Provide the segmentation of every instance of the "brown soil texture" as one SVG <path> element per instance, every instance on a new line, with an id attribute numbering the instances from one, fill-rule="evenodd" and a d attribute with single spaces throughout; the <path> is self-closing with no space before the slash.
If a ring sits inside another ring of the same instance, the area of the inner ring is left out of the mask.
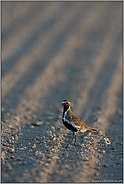
<path id="1" fill-rule="evenodd" d="M 123 131 L 122 92 L 122 2 L 50 2 L 9 2 L 3 0 L 1 9 L 2 13 L 2 107 L 1 136 L 1 182 L 72 182 L 80 183 L 87 182 L 123 182 Z M 77 144 L 70 145 L 73 133 L 65 128 L 61 120 L 63 108 L 59 106 L 64 99 L 68 99 L 71 103 L 72 110 L 83 122 L 99 131 L 96 133 L 91 132 L 77 133 Z"/>

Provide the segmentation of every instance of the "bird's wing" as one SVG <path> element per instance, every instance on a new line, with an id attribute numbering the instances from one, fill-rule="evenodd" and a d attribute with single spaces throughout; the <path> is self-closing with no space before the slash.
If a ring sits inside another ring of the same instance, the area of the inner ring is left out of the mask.
<path id="1" fill-rule="evenodd" d="M 77 126 L 83 127 L 84 126 L 85 127 L 86 126 L 84 122 L 80 120 L 77 116 L 73 114 L 71 110 L 69 111 L 68 112 L 66 116 L 67 119 L 71 122 Z"/>
<path id="2" fill-rule="evenodd" d="M 79 127 L 86 126 L 84 122 L 79 118 L 75 115 L 73 115 L 72 118 L 72 120 L 76 126 L 81 126 Z"/>
<path id="3" fill-rule="evenodd" d="M 84 123 L 82 120 L 75 115 L 73 114 L 71 110 L 69 110 L 68 113 L 67 113 L 65 118 L 76 126 L 77 126 L 77 127 L 79 130 L 80 131 L 87 129 L 94 132 L 94 131 L 98 131 L 96 129 L 92 128 Z"/>

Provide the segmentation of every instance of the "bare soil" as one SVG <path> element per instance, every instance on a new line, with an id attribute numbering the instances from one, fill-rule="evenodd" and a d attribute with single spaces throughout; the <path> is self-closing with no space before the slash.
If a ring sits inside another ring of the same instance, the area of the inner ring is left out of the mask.
<path id="1" fill-rule="evenodd" d="M 1 141 L 1 182 L 66 182 L 74 182 L 78 183 L 89 182 L 112 182 L 123 183 L 123 126 L 122 97 L 122 2 L 36 2 L 8 2 L 3 1 L 1 9 L 2 11 L 2 102 Z M 63 124 L 61 119 L 63 110 L 60 106 L 62 99 L 67 99 L 71 102 L 73 112 L 88 125 L 98 130 L 98 133 L 87 132 L 77 134 L 77 145 L 74 144 L 70 145 L 72 137 L 72 132 L 66 129 Z"/>

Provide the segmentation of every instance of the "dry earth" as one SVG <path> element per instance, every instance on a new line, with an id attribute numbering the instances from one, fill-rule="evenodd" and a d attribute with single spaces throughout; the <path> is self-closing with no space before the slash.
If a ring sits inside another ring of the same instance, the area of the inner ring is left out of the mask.
<path id="1" fill-rule="evenodd" d="M 122 105 L 122 2 L 116 2 L 111 2 L 2 2 L 2 105 L 1 138 L 1 182 L 119 182 L 123 182 L 123 129 L 122 124 L 123 120 Z M 86 132 L 85 134 L 78 133 L 77 138 L 78 145 L 74 144 L 70 145 L 72 133 L 64 127 L 61 120 L 62 110 L 60 106 L 62 99 L 67 99 L 71 102 L 73 112 L 83 120 L 88 125 L 98 129 L 97 133 Z M 39 125 L 35 126 L 35 122 L 43 122 Z"/>

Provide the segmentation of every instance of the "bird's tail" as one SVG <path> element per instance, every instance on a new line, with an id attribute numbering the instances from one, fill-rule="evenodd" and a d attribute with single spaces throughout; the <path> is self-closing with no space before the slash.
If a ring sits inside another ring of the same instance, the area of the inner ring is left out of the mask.
<path id="1" fill-rule="evenodd" d="M 86 128 L 91 131 L 96 132 L 97 130 L 97 129 L 89 127 L 88 125 Z"/>

